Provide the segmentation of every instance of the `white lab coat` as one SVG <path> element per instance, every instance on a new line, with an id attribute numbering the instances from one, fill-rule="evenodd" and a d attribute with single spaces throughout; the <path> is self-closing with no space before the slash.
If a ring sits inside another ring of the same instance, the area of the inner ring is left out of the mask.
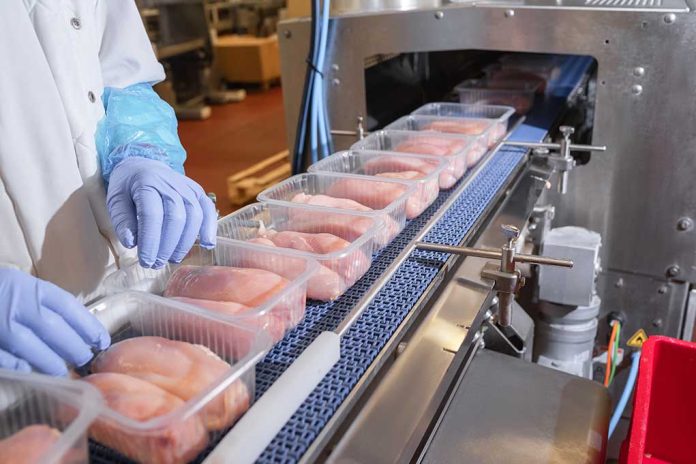
<path id="1" fill-rule="evenodd" d="M 164 78 L 162 66 L 157 62 L 133 0 L 0 0 L 0 265 L 16 267 L 52 282 L 88 301 L 98 295 L 103 277 L 133 253 L 118 244 L 105 205 L 105 191 L 100 172 L 94 137 L 97 123 L 105 115 L 101 99 L 104 87 L 124 87 L 141 82 L 157 82 Z"/>

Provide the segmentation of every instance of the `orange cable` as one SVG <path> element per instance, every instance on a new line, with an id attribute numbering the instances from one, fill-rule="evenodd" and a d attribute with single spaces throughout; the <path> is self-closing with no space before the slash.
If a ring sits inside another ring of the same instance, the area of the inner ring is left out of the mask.
<path id="1" fill-rule="evenodd" d="M 610 379 L 611 366 L 612 360 L 612 347 L 614 343 L 618 329 L 618 324 L 612 322 L 612 330 L 607 350 L 607 360 L 605 373 L 604 386 L 608 387 Z"/>

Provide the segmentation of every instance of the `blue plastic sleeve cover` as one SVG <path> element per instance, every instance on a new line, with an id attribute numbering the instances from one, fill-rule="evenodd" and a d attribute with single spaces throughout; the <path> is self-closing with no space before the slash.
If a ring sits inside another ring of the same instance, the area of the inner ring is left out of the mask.
<path id="1" fill-rule="evenodd" d="M 140 157 L 162 161 L 178 172 L 184 174 L 183 164 L 186 158 L 186 153 L 179 139 L 177 131 L 177 120 L 173 108 L 158 96 L 150 84 L 142 83 L 123 88 L 105 88 L 102 98 L 106 114 L 104 118 L 99 122 L 95 136 L 104 182 L 108 182 L 111 173 L 116 165 L 124 159 L 130 157 Z"/>

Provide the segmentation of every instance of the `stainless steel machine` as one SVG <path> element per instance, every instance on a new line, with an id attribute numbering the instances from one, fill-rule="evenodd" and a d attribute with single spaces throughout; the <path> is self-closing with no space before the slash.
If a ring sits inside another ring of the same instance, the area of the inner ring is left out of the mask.
<path id="1" fill-rule="evenodd" d="M 498 52 L 563 54 L 592 59 L 592 64 L 577 78 L 569 92 L 531 114 L 505 144 L 442 203 L 434 214 L 403 241 L 365 293 L 328 326 L 342 336 L 343 356 L 355 349 L 375 350 L 350 381 L 336 368 L 313 394 L 298 412 L 260 458 L 261 462 L 321 461 L 334 462 L 601 462 L 607 450 L 606 423 L 611 401 L 601 384 L 547 369 L 524 360 L 524 349 L 532 349 L 522 310 L 518 305 L 535 301 L 535 272 L 516 303 L 508 296 L 520 286 L 504 263 L 520 232 L 533 243 L 535 233 L 554 210 L 553 226 L 580 226 L 601 235 L 597 291 L 602 303 L 595 346 L 607 345 L 608 313 L 620 314 L 625 320 L 622 342 L 641 327 L 647 332 L 691 339 L 696 295 L 690 290 L 696 279 L 696 196 L 691 191 L 691 175 L 696 171 L 694 117 L 696 64 L 690 57 L 696 45 L 696 4 L 681 0 L 578 0 L 478 1 L 335 1 L 331 27 L 331 46 L 326 69 L 328 102 L 336 149 L 348 148 L 365 131 L 375 130 L 429 101 L 445 100 L 450 87 L 485 65 Z M 412 290 L 418 294 L 396 323 L 384 327 L 383 342 L 366 340 L 373 332 L 355 333 L 355 320 L 379 321 L 368 313 L 390 302 L 387 290 L 410 285 L 399 274 L 415 259 L 428 260 L 426 253 L 446 253 L 446 261 L 429 284 Z M 293 146 L 309 41 L 309 20 L 283 22 L 279 28 L 289 146 Z M 558 130 L 563 124 L 577 129 L 573 143 L 608 147 L 605 152 L 568 153 L 570 129 Z M 533 155 L 533 145 L 518 142 L 558 142 L 556 160 Z M 467 222 L 471 224 L 455 244 L 436 229 Z M 504 172 L 490 196 L 477 194 L 492 169 Z M 496 256 L 461 247 L 503 248 Z M 466 203 L 483 202 L 471 219 Z M 616 443 L 610 443 L 608 456 L 617 456 Z M 328 394 L 344 388 L 336 400 Z M 501 154 L 518 153 L 514 161 Z M 508 307 L 512 319 L 504 319 Z M 615 388 L 622 387 L 621 374 Z"/>

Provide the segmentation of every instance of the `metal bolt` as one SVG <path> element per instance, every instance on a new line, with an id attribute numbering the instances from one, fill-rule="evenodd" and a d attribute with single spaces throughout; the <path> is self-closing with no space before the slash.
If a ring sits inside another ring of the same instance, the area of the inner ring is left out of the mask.
<path id="1" fill-rule="evenodd" d="M 561 126 L 560 125 L 559 130 L 564 137 L 568 137 L 572 136 L 575 132 L 575 128 L 571 126 Z"/>
<path id="2" fill-rule="evenodd" d="M 667 270 L 667 276 L 670 277 L 675 277 L 679 275 L 680 273 L 680 267 L 677 265 L 671 265 Z"/>
<path id="3" fill-rule="evenodd" d="M 437 11 L 434 15 L 435 18 L 439 20 L 443 19 L 444 17 L 444 13 L 441 11 Z"/>
<path id="4" fill-rule="evenodd" d="M 677 229 L 680 231 L 688 231 L 692 229 L 694 225 L 693 220 L 688 217 L 684 217 L 679 219 L 677 225 Z"/>
<path id="5" fill-rule="evenodd" d="M 645 72 L 645 68 L 643 67 L 638 66 L 633 69 L 633 75 L 637 77 L 641 77 L 644 76 Z"/>
<path id="6" fill-rule="evenodd" d="M 658 294 L 660 294 L 662 295 L 667 293 L 668 289 L 669 288 L 665 285 L 663 285 L 658 288 Z"/>
<path id="7" fill-rule="evenodd" d="M 339 65 L 337 64 L 332 64 L 331 69 L 335 72 L 339 71 L 340 69 Z"/>
<path id="8" fill-rule="evenodd" d="M 292 32 L 289 30 L 284 30 L 283 32 L 283 36 L 287 39 L 291 38 L 292 36 Z"/>
<path id="9" fill-rule="evenodd" d="M 548 148 L 540 147 L 541 148 L 537 148 L 533 149 L 533 154 L 537 156 L 547 156 L 550 152 Z"/>
<path id="10" fill-rule="evenodd" d="M 622 288 L 624 286 L 624 282 L 623 278 L 619 278 L 615 283 L 614 286 L 617 288 Z"/>
<path id="11" fill-rule="evenodd" d="M 510 18 L 515 16 L 515 11 L 511 9 L 509 9 L 504 12 L 504 16 L 507 18 Z"/>
<path id="12" fill-rule="evenodd" d="M 400 342 L 397 346 L 395 354 L 398 356 L 402 354 L 405 350 L 407 346 L 407 343 L 405 342 Z"/>
<path id="13" fill-rule="evenodd" d="M 488 320 L 492 320 L 494 316 L 491 310 L 487 310 L 485 314 L 484 315 L 484 319 Z"/>
<path id="14" fill-rule="evenodd" d="M 663 17 L 664 22 L 668 24 L 673 24 L 676 20 L 676 15 L 672 13 L 668 14 Z"/>
<path id="15" fill-rule="evenodd" d="M 634 95 L 639 95 L 642 93 L 643 89 L 643 88 L 641 85 L 637 84 L 632 86 L 631 90 Z"/>
<path id="16" fill-rule="evenodd" d="M 663 321 L 661 318 L 657 318 L 652 321 L 652 323 L 653 327 L 658 328 L 662 327 L 663 323 Z"/>
<path id="17" fill-rule="evenodd" d="M 335 86 L 341 85 L 339 84 L 341 83 L 340 79 L 336 78 L 335 77 L 332 81 L 332 85 Z"/>

